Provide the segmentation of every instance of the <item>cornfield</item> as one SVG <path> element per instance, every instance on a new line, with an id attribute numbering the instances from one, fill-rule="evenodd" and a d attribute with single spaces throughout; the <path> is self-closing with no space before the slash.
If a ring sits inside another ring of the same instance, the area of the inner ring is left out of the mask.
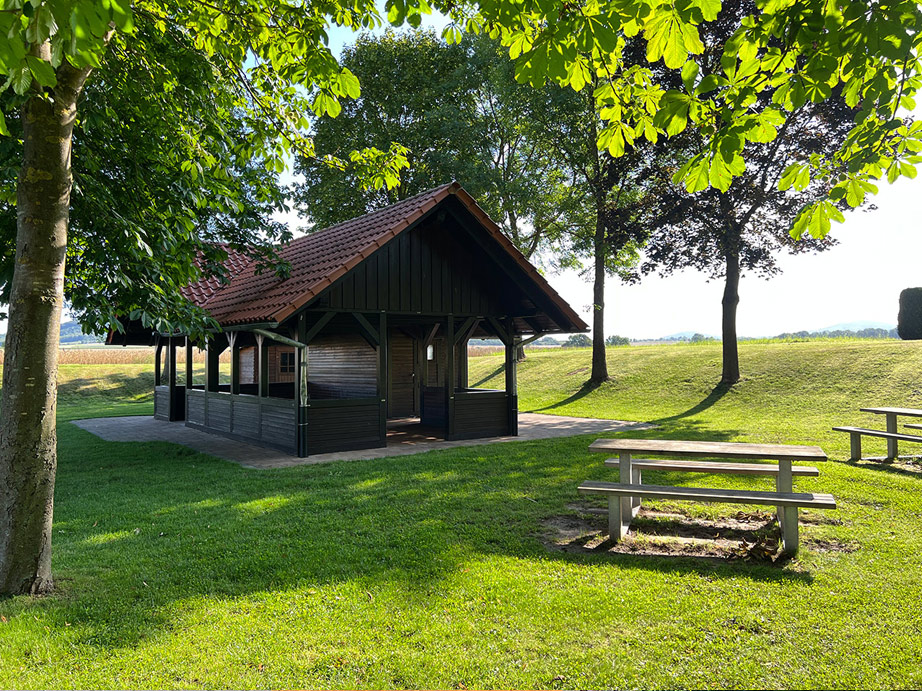
<path id="1" fill-rule="evenodd" d="M 123 365 L 148 364 L 153 368 L 155 352 L 155 347 L 143 347 L 99 346 L 91 347 L 60 348 L 58 352 L 58 362 L 62 365 Z M 205 364 L 205 352 L 201 350 L 193 350 L 193 362 Z M 177 363 L 185 363 L 185 348 L 177 348 Z M 226 349 L 219 360 L 229 362 L 230 352 Z M 0 348 L 0 364 L 2 364 L 4 351 Z"/>
<path id="2" fill-rule="evenodd" d="M 121 365 L 148 364 L 153 366 L 155 349 L 151 347 L 93 346 L 89 347 L 59 348 L 59 365 Z M 504 353 L 503 346 L 493 346 L 469 345 L 468 350 L 469 357 L 489 356 Z M 193 363 L 205 364 L 205 351 L 196 349 L 193 353 Z M 177 363 L 185 363 L 186 348 L 177 348 Z M 230 351 L 225 349 L 220 358 L 220 362 L 230 362 Z M 550 348 L 526 346 L 528 351 L 546 350 Z M 0 364 L 2 364 L 4 351 L 0 348 Z"/>

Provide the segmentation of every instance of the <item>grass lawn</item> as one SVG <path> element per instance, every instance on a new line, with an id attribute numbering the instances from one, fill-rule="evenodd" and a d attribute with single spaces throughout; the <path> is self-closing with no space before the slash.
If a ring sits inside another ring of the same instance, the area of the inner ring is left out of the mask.
<path id="1" fill-rule="evenodd" d="M 610 348 L 611 383 L 590 391 L 582 388 L 591 358 L 587 350 L 534 353 L 520 367 L 520 410 L 656 422 L 655 437 L 821 444 L 831 458 L 817 479 L 799 479 L 796 488 L 833 493 L 841 505 L 836 512 L 808 512 L 801 534 L 805 545 L 798 559 L 782 564 L 696 557 L 552 551 L 545 547 L 548 519 L 566 517 L 596 520 L 574 488 L 585 478 L 612 479 L 598 455 L 587 454 L 588 437 L 458 448 L 404 457 L 276 470 L 251 470 L 165 443 L 107 443 L 63 421 L 84 416 L 151 413 L 152 374 L 147 366 L 67 366 L 62 369 L 54 563 L 59 592 L 50 598 L 0 600 L 0 687 L 758 687 L 921 687 L 922 672 L 922 466 L 848 464 L 848 436 L 829 431 L 833 424 L 883 424 L 856 409 L 865 404 L 922 407 L 922 349 L 915 343 L 857 341 L 741 345 L 742 383 L 723 396 L 712 391 L 719 374 L 719 345 Z M 767 488 L 769 479 L 649 474 L 650 481 Z M 651 503 L 696 516 L 731 515 L 738 506 Z M 491 356 L 471 360 L 472 380 L 488 386 L 502 360 Z M 883 453 L 884 441 L 868 441 L 866 453 Z"/>

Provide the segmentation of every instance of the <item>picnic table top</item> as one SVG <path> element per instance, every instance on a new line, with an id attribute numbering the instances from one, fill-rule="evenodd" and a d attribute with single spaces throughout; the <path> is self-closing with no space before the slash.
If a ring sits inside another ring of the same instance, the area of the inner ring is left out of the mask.
<path id="1" fill-rule="evenodd" d="M 762 444 L 726 442 L 669 440 L 621 438 L 617 439 L 598 439 L 590 445 L 589 450 L 593 452 L 645 453 L 660 454 L 683 457 L 710 457 L 757 460 L 796 460 L 825 461 L 828 457 L 820 447 L 778 444 Z"/>
<path id="2" fill-rule="evenodd" d="M 861 408 L 860 411 L 878 414 L 891 414 L 918 417 L 922 417 L 922 410 L 918 409 L 914 409 L 893 407 L 869 407 L 867 408 Z"/>

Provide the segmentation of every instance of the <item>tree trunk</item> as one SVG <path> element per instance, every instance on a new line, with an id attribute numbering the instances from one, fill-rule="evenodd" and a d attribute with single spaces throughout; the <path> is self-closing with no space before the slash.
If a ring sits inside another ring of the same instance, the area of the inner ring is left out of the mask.
<path id="1" fill-rule="evenodd" d="M 597 383 L 607 381 L 609 377 L 607 365 L 604 326 L 604 295 L 606 271 L 605 258 L 605 228 L 602 216 L 601 203 L 597 203 L 596 224 L 594 239 L 594 272 L 593 295 L 593 334 L 592 365 L 590 382 Z"/>
<path id="2" fill-rule="evenodd" d="M 17 246 L 4 359 L 2 397 L 0 404 L 0 594 L 35 594 L 49 592 L 53 586 L 51 570 L 51 534 L 56 458 L 56 378 L 71 186 L 71 145 L 77 98 L 89 71 L 76 70 L 65 64 L 58 71 L 58 87 L 42 96 L 33 95 L 22 108 L 24 156 L 17 187 Z"/>
<path id="3" fill-rule="evenodd" d="M 725 252 L 726 269 L 725 286 L 722 302 L 722 370 L 721 385 L 732 385 L 740 381 L 736 320 L 739 297 L 738 293 L 740 277 L 739 257 L 736 243 L 730 243 Z"/>

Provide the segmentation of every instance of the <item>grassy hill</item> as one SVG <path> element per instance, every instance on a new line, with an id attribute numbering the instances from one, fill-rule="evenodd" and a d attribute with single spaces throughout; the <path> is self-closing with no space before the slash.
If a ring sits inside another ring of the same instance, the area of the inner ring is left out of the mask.
<path id="1" fill-rule="evenodd" d="M 865 341 L 742 345 L 743 382 L 726 394 L 712 391 L 719 374 L 719 345 L 610 348 L 612 382 L 593 390 L 582 389 L 590 359 L 587 349 L 532 353 L 520 368 L 521 409 L 553 413 L 655 421 L 659 427 L 646 436 L 822 444 L 831 457 L 818 478 L 798 480 L 797 488 L 834 493 L 839 510 L 804 514 L 802 551 L 796 560 L 774 563 L 695 552 L 651 553 L 652 538 L 632 537 L 635 554 L 586 547 L 580 533 L 566 550 L 551 545 L 561 523 L 605 526 L 600 502 L 581 499 L 574 489 L 583 479 L 613 479 L 598 455 L 586 453 L 591 436 L 451 449 L 410 456 L 258 472 L 165 443 L 107 443 L 63 421 L 88 415 L 150 412 L 149 369 L 145 365 L 62 366 L 54 568 L 60 590 L 51 598 L 0 600 L 0 687 L 293 687 L 584 688 L 617 687 L 772 688 L 917 688 L 921 685 L 919 585 L 922 568 L 922 474 L 917 464 L 847 463 L 848 437 L 828 431 L 833 424 L 873 422 L 856 410 L 865 403 L 922 406 L 922 348 L 910 343 Z M 649 503 L 683 523 L 752 518 L 751 507 Z M 652 482 L 764 488 L 766 479 L 649 474 Z M 472 358 L 472 382 L 501 383 L 499 357 Z M 642 531 L 655 532 L 657 521 L 637 522 Z"/>

